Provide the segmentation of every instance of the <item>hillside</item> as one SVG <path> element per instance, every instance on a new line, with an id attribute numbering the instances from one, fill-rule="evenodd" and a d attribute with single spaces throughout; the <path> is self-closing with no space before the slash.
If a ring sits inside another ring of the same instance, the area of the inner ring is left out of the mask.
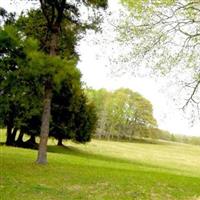
<path id="1" fill-rule="evenodd" d="M 1 183 L 0 187 L 2 200 L 6 200 L 10 199 L 17 200 L 33 199 L 56 200 L 68 199 L 97 200 L 119 200 L 167 200 L 165 199 L 174 200 L 178 199 L 183 200 L 198 200 L 200 196 L 200 147 L 196 146 L 173 143 L 153 144 L 132 143 L 100 141 L 94 140 L 86 145 L 80 145 L 72 143 L 65 143 L 66 147 L 59 147 L 55 146 L 53 140 L 49 146 L 49 164 L 45 166 L 39 166 L 34 163 L 38 151 L 1 146 L 1 160 L 0 164 L 1 172 Z"/>

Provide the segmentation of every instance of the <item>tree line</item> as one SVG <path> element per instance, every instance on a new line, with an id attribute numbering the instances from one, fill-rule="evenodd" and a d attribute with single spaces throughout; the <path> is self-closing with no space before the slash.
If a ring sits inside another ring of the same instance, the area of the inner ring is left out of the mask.
<path id="1" fill-rule="evenodd" d="M 108 91 L 105 89 L 96 90 L 92 89 L 87 89 L 86 92 L 89 100 L 95 104 L 98 118 L 96 131 L 94 136 L 100 139 L 104 138 L 107 139 L 130 139 L 134 137 L 149 137 L 149 129 L 157 127 L 157 122 L 153 115 L 153 108 L 151 102 L 138 93 L 126 88 L 122 88 L 114 91 Z"/>
<path id="2" fill-rule="evenodd" d="M 142 95 L 127 88 L 121 88 L 113 91 L 109 91 L 104 89 L 95 90 L 90 88 L 85 90 L 85 94 L 86 94 L 90 102 L 95 105 L 97 117 L 97 122 L 95 131 L 93 137 L 97 139 L 102 139 L 118 141 L 131 141 L 135 142 L 139 141 L 146 142 L 156 142 L 153 140 L 162 140 L 167 141 L 184 143 L 191 144 L 200 145 L 200 138 L 196 136 L 189 136 L 172 133 L 168 131 L 160 129 L 157 124 L 157 122 L 153 115 L 153 107 L 150 101 L 143 97 Z"/>

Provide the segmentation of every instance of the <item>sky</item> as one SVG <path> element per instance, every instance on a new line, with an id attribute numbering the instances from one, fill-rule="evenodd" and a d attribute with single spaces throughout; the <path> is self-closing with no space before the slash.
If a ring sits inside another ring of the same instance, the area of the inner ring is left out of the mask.
<path id="1" fill-rule="evenodd" d="M 121 49 L 119 49 L 112 39 L 115 34 L 108 20 L 103 25 L 103 29 L 106 30 L 101 33 L 95 33 L 91 31 L 88 32 L 83 40 L 80 41 L 77 49 L 80 55 L 80 60 L 78 67 L 81 71 L 82 75 L 82 79 L 88 86 L 96 89 L 105 88 L 109 90 L 114 90 L 122 87 L 126 87 L 138 92 L 151 101 L 152 105 L 153 105 L 154 115 L 158 122 L 159 128 L 170 131 L 176 134 L 183 134 L 192 136 L 193 135 L 200 136 L 200 123 L 198 123 L 191 125 L 190 121 L 178 105 L 174 103 L 170 94 L 170 90 L 167 86 L 167 80 L 165 83 L 165 79 L 154 79 L 147 76 L 138 76 L 134 75 L 127 70 L 127 73 L 115 73 L 115 65 L 110 62 L 110 58 L 115 56 L 119 54 Z M 30 5 L 25 2 L 15 3 L 10 4 L 11 0 L 0 0 L 0 7 L 4 7 L 9 11 L 14 11 L 18 13 L 24 8 L 29 9 Z M 114 13 L 111 17 L 117 18 L 119 5 L 116 0 L 110 0 L 109 2 L 111 10 Z M 122 63 L 121 67 L 127 68 Z M 173 90 L 173 84 L 170 88 Z M 12 0 L 15 2 L 19 2 L 20 1 Z"/>
<path id="2" fill-rule="evenodd" d="M 87 83 L 87 86 L 91 87 L 96 89 L 105 88 L 109 90 L 114 90 L 123 87 L 129 88 L 140 93 L 146 98 L 150 100 L 153 105 L 154 115 L 158 122 L 159 128 L 170 131 L 173 133 L 178 134 L 193 135 L 200 136 L 199 129 L 200 131 L 200 126 L 196 123 L 193 128 L 181 109 L 172 101 L 169 93 L 163 91 L 163 87 L 166 87 L 164 80 L 161 84 L 159 80 L 154 80 L 153 78 L 145 77 L 136 77 L 130 74 L 120 75 L 122 76 L 116 76 L 112 74 L 112 66 L 108 67 L 105 59 L 106 53 L 104 54 L 104 58 L 98 56 L 100 52 L 99 51 L 98 44 L 96 48 L 88 45 L 89 41 L 83 41 L 80 45 L 81 60 L 78 66 L 83 74 L 83 81 Z M 101 51 L 105 51 L 102 48 Z"/>

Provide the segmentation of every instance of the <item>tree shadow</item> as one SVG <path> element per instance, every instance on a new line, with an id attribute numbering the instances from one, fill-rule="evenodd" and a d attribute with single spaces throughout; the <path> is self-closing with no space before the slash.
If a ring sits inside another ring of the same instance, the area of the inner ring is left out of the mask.
<path id="1" fill-rule="evenodd" d="M 134 160 L 129 160 L 125 158 L 119 158 L 107 155 L 97 154 L 99 153 L 93 153 L 78 149 L 78 148 L 71 146 L 61 146 L 49 145 L 48 148 L 48 152 L 75 156 L 81 158 L 88 159 L 88 162 L 90 159 L 94 160 L 106 162 L 111 162 L 116 164 L 116 166 L 120 164 L 134 165 L 134 168 L 139 168 L 145 171 L 155 171 L 153 170 L 160 171 L 167 171 L 173 174 L 173 173 L 176 174 L 177 172 L 181 172 L 182 171 L 174 168 L 173 168 L 155 165 L 153 164 L 149 164 L 141 162 Z"/>

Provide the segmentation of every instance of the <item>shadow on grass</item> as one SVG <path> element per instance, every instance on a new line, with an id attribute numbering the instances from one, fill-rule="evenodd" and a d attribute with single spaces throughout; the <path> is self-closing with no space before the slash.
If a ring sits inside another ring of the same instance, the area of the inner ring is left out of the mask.
<path id="1" fill-rule="evenodd" d="M 82 158 L 89 159 L 91 159 L 99 161 L 110 162 L 118 164 L 130 164 L 134 165 L 134 167 L 146 168 L 146 171 L 151 170 L 164 170 L 176 173 L 182 171 L 174 168 L 159 166 L 151 164 L 143 163 L 135 160 L 131 160 L 109 156 L 110 155 L 103 155 L 96 153 L 92 153 L 81 150 L 71 146 L 59 146 L 49 145 L 48 148 L 48 152 L 53 153 L 63 154 L 75 156 Z"/>
<path id="2" fill-rule="evenodd" d="M 70 146 L 66 146 L 48 145 L 48 152 L 51 153 L 55 153 L 59 154 L 76 156 L 77 157 L 87 159 L 91 159 L 99 161 L 109 162 L 116 163 L 116 165 L 121 164 L 131 164 L 135 166 L 133 167 L 139 167 L 145 169 L 145 171 L 159 170 L 160 171 L 167 171 L 173 174 L 177 173 L 178 172 L 185 172 L 184 170 L 180 170 L 176 168 L 170 167 L 159 166 L 155 164 L 151 164 L 137 161 L 138 160 L 129 160 L 121 157 L 121 158 L 114 157 L 110 155 L 103 155 L 101 154 L 88 152 L 69 145 Z M 1 142 L 0 145 L 4 145 L 6 144 Z M 21 148 L 23 147 L 19 147 L 13 146 L 17 148 Z M 37 149 L 31 149 L 35 151 Z"/>
<path id="3" fill-rule="evenodd" d="M 196 184 L 200 182 L 200 177 L 198 174 L 194 176 L 190 175 L 183 170 L 178 169 L 171 167 L 172 168 L 169 167 L 159 166 L 147 163 L 142 163 L 138 161 L 124 159 L 122 158 L 116 158 L 109 156 L 86 152 L 87 151 L 83 151 L 71 146 L 49 146 L 48 148 L 48 152 L 54 153 L 65 154 L 79 157 L 84 158 L 89 160 L 92 159 L 97 161 L 101 161 L 110 163 L 110 165 L 106 166 L 103 165 L 105 164 L 100 164 L 100 166 L 92 166 L 93 168 L 98 170 L 100 168 L 109 169 L 111 173 L 114 171 L 129 172 L 132 174 L 139 174 L 143 176 L 148 177 L 151 179 L 152 177 L 162 179 L 163 176 L 164 178 L 165 179 L 169 179 L 168 181 L 172 180 L 172 179 L 176 180 L 177 179 L 181 182 L 185 182 L 190 181 L 196 188 Z M 86 164 L 84 163 L 83 167 L 91 167 L 91 166 Z M 119 167 L 114 167 L 112 166 L 117 166 Z M 125 167 L 126 165 L 127 163 L 127 167 Z M 131 166 L 132 164 L 133 168 Z"/>
<path id="4" fill-rule="evenodd" d="M 123 158 L 119 158 L 107 155 L 103 155 L 101 154 L 88 152 L 69 145 L 70 146 L 64 146 L 66 145 L 61 146 L 53 145 L 48 145 L 48 152 L 51 153 L 55 153 L 59 154 L 70 155 L 75 156 L 81 158 L 97 160 L 98 161 L 113 162 L 117 164 L 132 164 L 139 167 L 147 167 L 157 169 L 161 168 L 160 167 L 155 165 L 152 165 L 140 162 L 134 160 L 130 160 Z M 12 145 L 14 146 L 8 146 L 11 147 L 27 149 L 30 149 L 34 151 L 38 151 L 37 150 L 27 146 L 18 146 Z M 2 146 L 6 146 L 5 142 L 0 142 L 1 147 Z M 168 170 L 172 170 L 174 169 L 168 168 L 163 168 L 162 166 L 162 169 Z M 116 141 L 114 142 L 118 142 L 120 141 Z M 145 144 L 149 144 L 151 143 L 147 143 Z"/>

